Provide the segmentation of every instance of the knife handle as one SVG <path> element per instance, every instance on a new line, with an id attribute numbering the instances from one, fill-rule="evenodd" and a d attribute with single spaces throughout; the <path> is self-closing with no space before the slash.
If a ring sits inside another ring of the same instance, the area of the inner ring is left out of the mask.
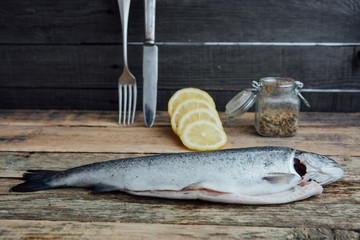
<path id="1" fill-rule="evenodd" d="M 150 44 L 150 45 L 155 43 L 155 14 L 156 0 L 144 0 L 145 12 L 145 44 Z"/>

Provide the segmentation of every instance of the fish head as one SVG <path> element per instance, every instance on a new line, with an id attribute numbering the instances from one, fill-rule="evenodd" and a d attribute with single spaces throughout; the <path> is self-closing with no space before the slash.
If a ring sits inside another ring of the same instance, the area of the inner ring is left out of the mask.
<path id="1" fill-rule="evenodd" d="M 311 179 L 318 183 L 322 185 L 326 185 L 334 182 L 340 179 L 344 175 L 344 171 L 340 168 L 339 164 L 332 159 L 319 154 L 299 151 L 297 151 L 295 155 L 294 166 L 299 175 L 305 178 Z"/>

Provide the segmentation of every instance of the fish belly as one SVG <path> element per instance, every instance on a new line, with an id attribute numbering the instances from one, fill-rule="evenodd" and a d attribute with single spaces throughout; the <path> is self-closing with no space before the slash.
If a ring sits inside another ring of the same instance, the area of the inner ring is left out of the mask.
<path id="1" fill-rule="evenodd" d="M 126 191 L 131 194 L 140 196 L 157 197 L 173 199 L 198 199 L 207 201 L 227 203 L 236 204 L 280 204 L 292 202 L 306 199 L 312 196 L 322 193 L 323 189 L 321 185 L 313 181 L 305 182 L 292 188 L 285 191 L 272 193 L 273 194 L 253 195 L 248 195 L 239 193 L 223 192 L 215 191 L 211 189 L 202 188 L 198 189 L 186 189 L 178 191 L 165 190 L 133 191 Z"/>

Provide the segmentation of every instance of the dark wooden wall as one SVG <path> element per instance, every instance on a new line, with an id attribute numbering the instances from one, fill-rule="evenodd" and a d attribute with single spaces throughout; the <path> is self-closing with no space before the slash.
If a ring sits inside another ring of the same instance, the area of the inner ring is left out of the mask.
<path id="1" fill-rule="evenodd" d="M 360 111 L 360 0 L 229 0 L 225 1 L 211 0 L 157 0 L 156 29 L 156 40 L 159 45 L 159 81 L 158 110 L 166 110 L 168 98 L 178 89 L 191 86 L 207 90 L 214 98 L 219 110 L 223 110 L 227 101 L 240 90 L 251 86 L 251 81 L 266 76 L 283 76 L 292 77 L 303 82 L 306 89 L 305 95 L 312 104 L 310 111 L 328 111 L 351 112 Z M 121 24 L 116 0 L 91 1 L 87 0 L 20 0 L 0 0 L 0 108 L 77 109 L 117 110 L 117 80 L 122 71 Z M 142 108 L 142 42 L 144 38 L 144 17 L 143 0 L 132 0 L 129 24 L 129 67 L 137 78 L 139 89 L 138 111 Z"/>

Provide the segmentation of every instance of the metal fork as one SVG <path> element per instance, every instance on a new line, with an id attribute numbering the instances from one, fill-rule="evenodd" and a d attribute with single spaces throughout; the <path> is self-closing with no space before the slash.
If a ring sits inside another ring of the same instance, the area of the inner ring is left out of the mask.
<path id="1" fill-rule="evenodd" d="M 130 71 L 128 67 L 127 58 L 127 39 L 128 21 L 130 4 L 131 0 L 118 0 L 120 15 L 122 26 L 123 48 L 123 54 L 124 66 L 123 71 L 118 81 L 119 106 L 119 125 L 122 122 L 123 125 L 129 124 L 134 122 L 135 112 L 136 109 L 137 91 L 136 79 Z"/>

